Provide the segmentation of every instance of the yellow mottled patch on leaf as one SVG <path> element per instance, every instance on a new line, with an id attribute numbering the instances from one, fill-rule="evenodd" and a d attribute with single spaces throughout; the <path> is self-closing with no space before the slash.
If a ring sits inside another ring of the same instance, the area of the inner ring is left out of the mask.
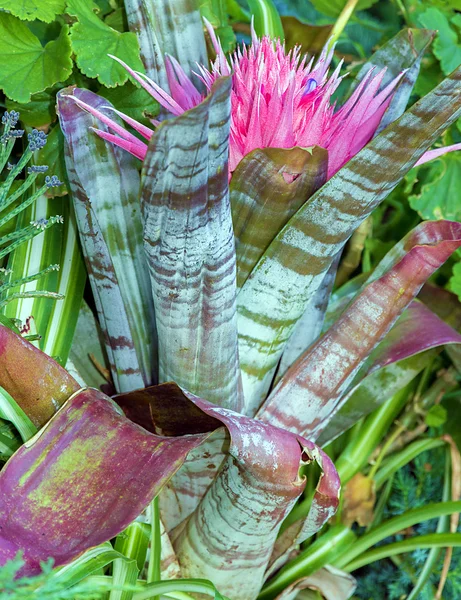
<path id="1" fill-rule="evenodd" d="M 374 480 L 370 479 L 362 474 L 358 472 L 347 484 L 344 490 L 344 504 L 342 516 L 342 522 L 348 526 L 355 522 L 362 526 L 367 526 L 373 521 L 373 510 L 376 497 Z"/>

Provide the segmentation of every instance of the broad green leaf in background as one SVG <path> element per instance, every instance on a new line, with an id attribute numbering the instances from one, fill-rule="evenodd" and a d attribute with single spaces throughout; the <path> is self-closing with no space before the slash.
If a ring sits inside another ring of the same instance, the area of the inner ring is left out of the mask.
<path id="1" fill-rule="evenodd" d="M 6 107 L 8 111 L 14 110 L 20 113 L 22 124 L 27 126 L 38 127 L 52 123 L 56 118 L 55 104 L 56 102 L 55 96 L 48 90 L 31 95 L 29 102 L 25 104 L 6 99 Z"/>
<path id="2" fill-rule="evenodd" d="M 147 126 L 152 126 L 150 118 L 157 115 L 159 111 L 159 105 L 145 90 L 137 87 L 130 82 L 126 82 L 123 86 L 119 86 L 115 88 L 101 88 L 100 95 L 104 97 L 120 111 L 142 123 Z"/>
<path id="3" fill-rule="evenodd" d="M 421 25 L 431 29 L 438 30 L 438 35 L 434 42 L 432 50 L 435 56 L 439 59 L 442 70 L 447 75 L 461 63 L 461 42 L 457 33 L 446 16 L 437 8 L 431 7 L 423 13 L 419 15 L 418 20 Z M 460 15 L 456 15 L 451 21 L 452 25 L 454 23 L 457 27 L 461 26 L 460 19 Z"/>
<path id="4" fill-rule="evenodd" d="M 315 9 L 324 14 L 331 17 L 337 17 L 341 12 L 344 8 L 346 4 L 346 0 L 311 0 L 311 4 L 315 7 Z M 366 9 L 370 7 L 378 1 L 376 0 L 359 0 L 359 1 L 355 10 L 362 10 Z"/>
<path id="5" fill-rule="evenodd" d="M 107 55 L 110 54 L 116 56 L 128 64 L 135 70 L 144 70 L 139 54 L 139 45 L 135 34 L 131 32 L 120 33 L 103 22 L 94 12 L 90 4 L 84 0 L 68 0 L 67 12 L 79 20 L 71 28 L 72 49 L 75 53 L 77 65 L 84 74 L 92 78 L 98 78 L 99 82 L 108 87 L 113 87 L 125 83 L 128 78 L 127 71 Z"/>
<path id="6" fill-rule="evenodd" d="M 222 46 L 224 52 L 226 53 L 231 51 L 235 48 L 236 40 L 235 34 L 232 28 L 228 23 L 227 1 L 223 0 L 200 0 L 199 5 L 201 15 L 207 19 L 213 26 Z"/>
<path id="7" fill-rule="evenodd" d="M 420 192 L 409 197 L 409 202 L 411 207 L 418 212 L 423 219 L 444 219 L 461 221 L 461 204 L 460 200 L 461 180 L 461 154 L 457 152 L 453 152 L 446 155 L 429 164 L 427 168 L 429 173 L 424 179 L 425 183 L 422 184 Z"/>
<path id="8" fill-rule="evenodd" d="M 64 82 L 70 75 L 72 70 L 71 49 L 68 33 L 68 26 L 63 26 L 57 39 L 49 42 L 43 47 L 38 38 L 28 29 L 27 25 L 12 15 L 5 13 L 0 13 L 0 62 L 2 66 L 0 72 L 0 86 L 10 98 L 19 102 L 28 102 L 32 94 L 42 91 L 58 82 Z"/>
<path id="9" fill-rule="evenodd" d="M 52 22 L 57 14 L 64 12 L 66 1 L 64 0 L 0 0 L 0 9 L 4 9 L 20 19 L 30 21 L 37 19 L 48 23 Z"/>

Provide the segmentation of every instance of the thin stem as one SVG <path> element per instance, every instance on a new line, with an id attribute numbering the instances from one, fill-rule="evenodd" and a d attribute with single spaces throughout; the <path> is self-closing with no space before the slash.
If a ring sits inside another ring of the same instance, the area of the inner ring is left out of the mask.
<path id="1" fill-rule="evenodd" d="M 444 515 L 456 513 L 461 511 L 461 501 L 449 501 L 431 504 L 415 509 L 406 512 L 383 523 L 379 526 L 362 536 L 347 550 L 347 554 L 342 556 L 334 563 L 338 568 L 342 568 L 351 562 L 370 548 L 388 537 L 395 535 L 399 532 L 421 522 L 436 518 Z"/>
<path id="2" fill-rule="evenodd" d="M 147 582 L 149 583 L 161 580 L 161 540 L 160 517 L 158 497 L 155 497 L 152 501 L 150 506 L 151 516 L 150 552 L 147 574 Z M 157 595 L 152 599 L 157 600 Z"/>
<path id="3" fill-rule="evenodd" d="M 429 553 L 422 569 L 420 570 L 418 578 L 413 589 L 406 600 L 415 600 L 426 585 L 430 577 L 434 570 L 441 553 L 441 548 L 433 548 Z M 450 480 L 451 464 L 450 449 L 446 448 L 446 453 L 445 470 L 444 485 L 442 497 L 442 501 L 448 501 L 451 496 L 451 478 Z M 438 533 L 448 533 L 449 523 L 448 515 L 442 515 L 439 519 L 436 531 Z M 433 592 L 435 596 L 435 589 Z"/>
<path id="4" fill-rule="evenodd" d="M 402 433 L 405 431 L 405 427 L 401 425 L 398 425 L 392 434 L 388 438 L 384 444 L 379 454 L 369 472 L 368 477 L 373 479 L 383 460 L 386 455 L 389 448 L 400 435 Z"/>
<path id="5" fill-rule="evenodd" d="M 378 547 L 363 554 L 362 556 L 346 565 L 343 570 L 347 572 L 351 572 L 371 563 L 393 556 L 425 548 L 461 547 L 461 533 L 435 533 L 432 534 L 417 536 L 398 542 Z"/>
<path id="6" fill-rule="evenodd" d="M 394 455 L 386 461 L 382 468 L 377 472 L 374 478 L 376 485 L 376 489 L 379 489 L 391 476 L 421 453 L 427 450 L 443 446 L 446 443 L 442 440 L 437 438 L 429 438 L 427 439 L 417 440 L 398 453 Z"/>
<path id="7" fill-rule="evenodd" d="M 336 462 L 336 468 L 340 476 L 343 485 L 353 477 L 356 473 L 360 471 L 367 462 L 369 458 L 388 430 L 394 420 L 400 412 L 407 401 L 409 390 L 412 388 L 408 386 L 402 390 L 367 417 L 356 436 L 352 437 L 350 441 Z"/>
<path id="8" fill-rule="evenodd" d="M 341 13 L 335 23 L 332 30 L 330 40 L 330 49 L 334 43 L 338 40 L 354 11 L 357 4 L 358 4 L 358 0 L 348 0 Z"/>
<path id="9" fill-rule="evenodd" d="M 64 300 L 64 295 L 55 292 L 34 290 L 35 291 L 20 292 L 11 294 L 4 300 L 0 302 L 0 308 L 4 307 L 10 302 L 17 299 L 26 298 L 50 298 L 56 300 Z"/>
<path id="10" fill-rule="evenodd" d="M 0 294 L 4 293 L 7 290 L 39 279 L 49 273 L 55 271 L 59 271 L 59 265 L 51 265 L 36 273 L 26 277 L 9 282 L 0 285 Z"/>

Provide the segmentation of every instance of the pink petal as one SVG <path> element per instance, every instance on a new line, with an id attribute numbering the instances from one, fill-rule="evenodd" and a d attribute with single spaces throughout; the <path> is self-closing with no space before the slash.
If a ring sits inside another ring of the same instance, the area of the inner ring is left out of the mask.
<path id="1" fill-rule="evenodd" d="M 147 152 L 147 145 L 134 138 L 138 141 L 135 143 L 129 141 L 121 138 L 115 135 L 99 130 L 95 128 L 91 127 L 90 129 L 100 137 L 105 140 L 110 142 L 117 146 L 122 148 L 130 153 L 134 156 L 139 159 L 144 160 Z"/>
<path id="2" fill-rule="evenodd" d="M 415 166 L 419 166 L 446 154 L 454 151 L 461 150 L 461 143 L 451 145 L 428 151 L 416 162 Z"/>

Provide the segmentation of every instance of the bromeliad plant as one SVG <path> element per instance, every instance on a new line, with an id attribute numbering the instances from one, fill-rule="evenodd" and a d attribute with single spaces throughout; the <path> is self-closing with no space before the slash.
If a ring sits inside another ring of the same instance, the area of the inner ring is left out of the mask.
<path id="1" fill-rule="evenodd" d="M 198 91 L 173 59 L 168 59 L 160 80 L 169 82 L 169 94 L 152 81 L 136 76 L 175 117 L 158 124 L 155 133 L 121 116 L 150 142 L 147 146 L 125 130 L 104 99 L 87 90 L 72 88 L 59 93 L 58 110 L 66 142 L 66 163 L 82 245 L 116 394 L 112 400 L 99 390 L 85 388 L 56 363 L 4 325 L 0 329 L 0 384 L 40 431 L 14 454 L 0 474 L 0 558 L 4 562 L 23 550 L 23 574 L 38 573 L 40 561 L 52 556 L 59 566 L 122 532 L 157 494 L 162 521 L 171 539 L 169 562 L 176 562 L 183 577 L 207 577 L 231 600 L 256 599 L 266 579 L 275 575 L 260 597 L 293 598 L 306 582 L 286 562 L 334 515 L 339 503 L 340 480 L 328 455 L 320 448 L 373 409 L 373 404 L 350 404 L 359 385 L 388 365 L 443 344 L 461 342 L 459 334 L 415 298 L 423 284 L 461 244 L 461 225 L 445 221 L 422 223 L 391 250 L 366 281 L 340 302 L 332 325 L 319 338 L 340 252 L 353 232 L 425 154 L 444 129 L 461 115 L 461 72 L 460 68 L 402 115 L 432 32 L 416 31 L 401 33 L 377 54 L 373 65 L 389 69 L 372 75 L 368 67 L 343 107 L 335 112 L 329 100 L 339 81 L 339 72 L 326 76 L 332 52 L 326 51 L 313 67 L 268 39 L 256 40 L 228 63 L 216 39 L 217 58 L 211 72 L 200 70 L 206 90 Z M 343 583 L 344 598 L 353 592 L 350 578 L 316 560 L 301 574 Z M 306 487 L 306 466 L 315 462 L 322 471 L 316 487 L 297 505 Z M 352 544 L 355 535 L 347 528 L 332 540 Z M 424 334 L 407 340 L 401 333 L 413 332 L 425 322 Z M 203 36 L 201 26 L 188 34 Z M 141 177 L 135 160 L 143 159 Z"/>

